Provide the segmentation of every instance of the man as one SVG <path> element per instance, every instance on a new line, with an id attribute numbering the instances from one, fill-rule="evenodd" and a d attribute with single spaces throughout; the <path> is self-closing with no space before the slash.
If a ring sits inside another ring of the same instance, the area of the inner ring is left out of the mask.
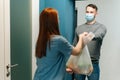
<path id="1" fill-rule="evenodd" d="M 86 13 L 85 15 L 86 23 L 83 24 L 77 27 L 76 30 L 74 42 L 74 44 L 75 46 L 78 39 L 77 38 L 78 35 L 84 32 L 89 32 L 87 33 L 92 32 L 96 35 L 95 36 L 92 41 L 87 44 L 90 54 L 90 55 L 92 62 L 94 70 L 93 71 L 91 75 L 89 76 L 77 74 L 75 74 L 75 80 L 85 80 L 86 76 L 88 79 L 89 80 L 99 80 L 100 74 L 99 62 L 100 56 L 100 51 L 103 39 L 107 31 L 105 26 L 104 25 L 99 23 L 95 20 L 97 13 L 98 8 L 97 7 L 95 4 L 90 4 L 86 6 Z"/>

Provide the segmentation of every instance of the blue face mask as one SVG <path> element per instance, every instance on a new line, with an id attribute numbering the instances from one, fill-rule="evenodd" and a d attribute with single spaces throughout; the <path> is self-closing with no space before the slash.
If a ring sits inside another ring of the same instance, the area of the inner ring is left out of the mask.
<path id="1" fill-rule="evenodd" d="M 94 14 L 90 14 L 86 13 L 85 18 L 88 22 L 95 20 L 94 19 Z"/>

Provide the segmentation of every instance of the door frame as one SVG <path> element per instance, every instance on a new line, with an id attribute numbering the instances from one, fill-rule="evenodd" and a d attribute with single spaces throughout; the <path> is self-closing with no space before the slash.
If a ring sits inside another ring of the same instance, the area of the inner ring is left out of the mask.
<path id="1" fill-rule="evenodd" d="M 4 33 L 5 37 L 4 41 L 5 39 L 5 44 L 4 42 L 5 48 L 4 47 L 5 52 L 5 60 L 4 58 L 5 62 L 5 67 L 4 65 L 5 69 L 5 75 L 4 73 L 5 77 L 5 80 L 10 80 L 11 78 L 11 76 L 7 77 L 6 78 L 7 71 L 6 67 L 9 63 L 10 65 L 10 0 L 2 0 L 4 1 L 3 5 L 4 3 L 4 13 L 3 11 L 4 15 L 4 19 L 3 17 L 4 21 L 4 28 L 5 32 Z M 10 67 L 9 70 L 10 72 Z"/>
<path id="2" fill-rule="evenodd" d="M 39 29 L 39 5 L 40 7 L 39 2 L 41 0 L 32 0 L 32 79 L 33 79 L 36 68 L 36 64 L 35 51 L 35 45 L 37 40 Z"/>
<path id="3" fill-rule="evenodd" d="M 5 75 L 4 73 L 5 80 L 11 80 L 11 76 L 7 77 L 6 76 L 7 71 L 6 66 L 6 65 L 11 64 L 10 61 L 11 63 L 10 54 L 10 0 L 3 0 L 4 2 L 4 25 L 5 33 L 4 31 L 5 35 L 5 44 L 4 42 L 5 46 L 5 60 L 4 58 L 5 62 L 5 67 L 4 65 L 5 69 Z M 39 24 L 39 1 L 41 0 L 31 0 L 32 8 L 32 79 L 33 77 L 36 69 L 36 65 L 35 50 L 35 46 L 37 38 L 37 37 L 39 30 L 38 32 L 39 28 L 38 30 L 39 26 L 38 28 Z"/>

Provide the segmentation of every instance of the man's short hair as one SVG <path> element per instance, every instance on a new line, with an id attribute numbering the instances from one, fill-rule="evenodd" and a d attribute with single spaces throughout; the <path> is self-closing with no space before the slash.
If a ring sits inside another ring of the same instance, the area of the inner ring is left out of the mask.
<path id="1" fill-rule="evenodd" d="M 97 11 L 98 9 L 96 5 L 94 4 L 88 4 L 86 7 L 87 10 L 87 7 L 91 7 Z"/>

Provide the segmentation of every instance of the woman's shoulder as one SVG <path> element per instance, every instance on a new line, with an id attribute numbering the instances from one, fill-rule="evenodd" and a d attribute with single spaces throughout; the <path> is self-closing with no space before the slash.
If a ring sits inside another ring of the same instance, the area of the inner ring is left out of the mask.
<path id="1" fill-rule="evenodd" d="M 64 40 L 65 38 L 61 35 L 54 35 L 52 38 L 52 40 Z"/>
<path id="2" fill-rule="evenodd" d="M 67 41 L 66 38 L 61 35 L 55 35 L 50 39 L 53 41 L 66 42 Z"/>

